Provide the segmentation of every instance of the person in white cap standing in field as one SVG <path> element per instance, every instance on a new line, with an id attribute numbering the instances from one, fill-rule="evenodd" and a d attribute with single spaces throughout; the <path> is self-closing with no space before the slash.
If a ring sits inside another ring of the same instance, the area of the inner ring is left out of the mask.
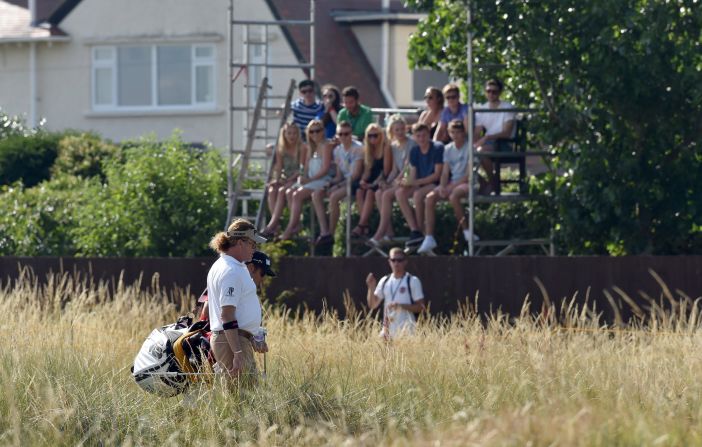
<path id="1" fill-rule="evenodd" d="M 211 344 L 214 355 L 221 368 L 234 378 L 244 374 L 254 377 L 256 373 L 256 366 L 254 355 L 253 335 L 261 325 L 262 313 L 261 306 L 256 287 L 247 267 L 247 263 L 251 261 L 258 245 L 267 240 L 258 235 L 254 225 L 245 219 L 235 219 L 225 232 L 219 232 L 211 240 L 210 247 L 219 253 L 220 257 L 211 267 L 207 276 L 208 308 L 212 333 Z M 267 345 L 255 348 L 263 352 L 267 351 Z"/>

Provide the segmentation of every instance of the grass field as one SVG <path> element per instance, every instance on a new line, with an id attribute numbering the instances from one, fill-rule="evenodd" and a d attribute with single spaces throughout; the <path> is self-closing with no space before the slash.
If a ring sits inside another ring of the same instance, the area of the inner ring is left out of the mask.
<path id="1" fill-rule="evenodd" d="M 187 307 L 171 304 L 163 292 L 140 292 L 138 287 L 120 285 L 110 299 L 107 286 L 65 276 L 51 277 L 49 285 L 41 288 L 31 276 L 0 291 L 1 328 L 0 369 L 0 445 L 416 445 L 420 446 L 511 445 L 609 446 L 614 445 L 702 445 L 702 393 L 699 318 L 690 300 L 673 296 L 666 290 L 663 299 L 676 305 L 640 310 L 640 322 L 606 331 L 587 308 L 552 308 L 547 318 L 523 316 L 514 320 L 495 314 L 486 323 L 468 310 L 446 321 L 422 320 L 417 335 L 387 344 L 378 338 L 379 322 L 360 314 L 342 322 L 332 314 L 297 316 L 268 306 L 265 319 L 269 332 L 268 376 L 257 388 L 233 392 L 218 384 L 193 389 L 185 402 L 183 396 L 167 399 L 149 395 L 136 386 L 129 372 L 134 356 L 151 329 L 173 321 Z"/>

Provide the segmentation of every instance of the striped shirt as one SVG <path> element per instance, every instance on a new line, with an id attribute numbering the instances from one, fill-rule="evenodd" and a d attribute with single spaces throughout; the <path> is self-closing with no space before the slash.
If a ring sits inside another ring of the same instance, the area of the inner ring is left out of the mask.
<path id="1" fill-rule="evenodd" d="M 307 124 L 325 109 L 322 103 L 316 102 L 311 105 L 306 105 L 300 97 L 292 103 L 293 122 L 300 128 L 304 139 L 305 131 Z"/>

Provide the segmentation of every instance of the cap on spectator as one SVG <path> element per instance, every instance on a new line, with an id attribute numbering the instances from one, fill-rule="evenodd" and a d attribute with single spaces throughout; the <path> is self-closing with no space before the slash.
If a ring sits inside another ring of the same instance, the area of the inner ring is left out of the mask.
<path id="1" fill-rule="evenodd" d="M 252 256 L 250 263 L 252 263 L 262 268 L 264 272 L 264 275 L 267 275 L 275 278 L 276 274 L 271 268 L 271 260 L 269 256 L 264 253 L 259 251 L 255 251 Z"/>

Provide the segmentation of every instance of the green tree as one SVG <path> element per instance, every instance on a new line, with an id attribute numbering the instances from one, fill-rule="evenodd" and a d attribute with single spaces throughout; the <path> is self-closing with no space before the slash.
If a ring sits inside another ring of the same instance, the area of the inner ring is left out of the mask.
<path id="1" fill-rule="evenodd" d="M 226 216 L 225 192 L 226 188 L 225 162 L 216 151 L 209 149 L 193 149 L 182 142 L 177 135 L 164 142 L 146 139 L 128 144 L 122 154 L 124 160 L 112 159 L 105 167 L 106 182 L 96 193 L 90 203 L 78 210 L 76 227 L 73 232 L 78 253 L 82 255 L 103 256 L 194 256 L 209 253 L 207 246 L 209 239 L 222 225 Z"/>
<path id="2" fill-rule="evenodd" d="M 554 164 L 559 174 L 538 183 L 543 193 L 554 198 L 556 235 L 569 253 L 666 254 L 698 252 L 702 247 L 702 156 L 699 149 L 702 135 L 702 10 L 696 0 L 620 0 L 606 3 L 598 0 L 471 1 L 476 87 L 491 76 L 499 76 L 506 82 L 508 98 L 518 105 L 539 107 L 543 112 L 530 121 L 534 143 L 557 154 Z M 410 40 L 409 59 L 412 67 L 430 67 L 445 70 L 458 77 L 466 77 L 466 1 L 443 0 L 407 0 L 409 7 L 429 13 Z"/>

